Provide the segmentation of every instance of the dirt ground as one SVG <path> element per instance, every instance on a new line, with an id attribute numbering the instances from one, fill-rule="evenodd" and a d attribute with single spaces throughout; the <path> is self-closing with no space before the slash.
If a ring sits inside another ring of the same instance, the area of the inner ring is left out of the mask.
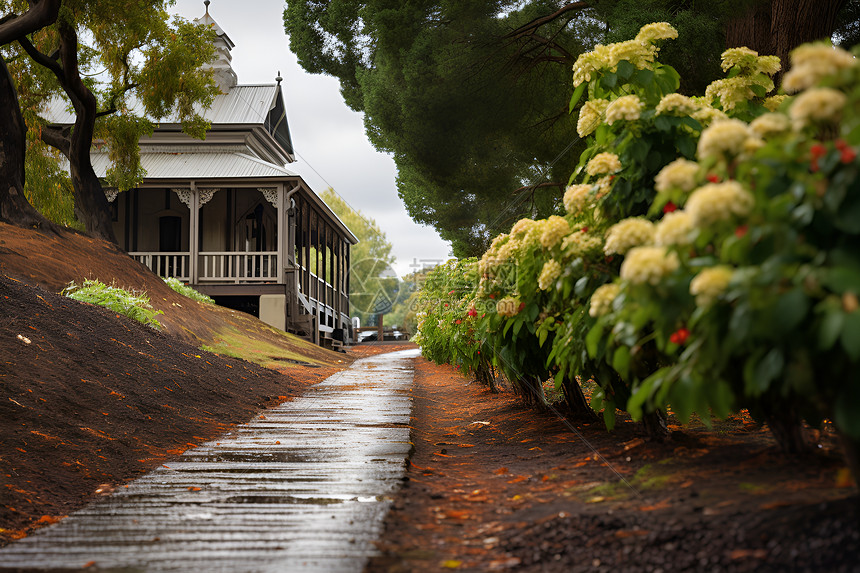
<path id="1" fill-rule="evenodd" d="M 378 547 L 384 552 L 367 567 L 369 572 L 462 571 L 705 571 L 860 571 L 860 501 L 829 434 L 818 435 L 821 447 L 813 456 L 790 458 L 780 454 L 766 431 L 742 416 L 722 423 L 712 432 L 699 426 L 675 427 L 671 439 L 662 444 L 645 441 L 635 423 L 623 422 L 610 434 L 599 421 L 572 426 L 554 412 L 539 413 L 522 407 L 510 392 L 495 394 L 467 381 L 450 367 L 436 366 L 419 357 L 416 362 L 412 437 L 415 447 L 404 486 L 387 518 L 385 533 Z"/>

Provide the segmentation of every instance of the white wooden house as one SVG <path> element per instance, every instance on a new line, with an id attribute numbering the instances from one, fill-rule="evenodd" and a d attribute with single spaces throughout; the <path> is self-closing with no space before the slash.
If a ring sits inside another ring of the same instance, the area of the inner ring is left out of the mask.
<path id="1" fill-rule="evenodd" d="M 218 35 L 213 67 L 222 92 L 205 115 L 212 125 L 204 142 L 186 136 L 177 123 L 162 122 L 151 137 L 141 138 L 141 160 L 147 176 L 137 188 L 123 193 L 105 189 L 114 211 L 114 230 L 121 246 L 134 258 L 163 277 L 175 277 L 217 300 L 218 304 L 252 312 L 271 325 L 326 344 L 332 340 L 350 341 L 349 294 L 350 247 L 358 240 L 302 178 L 286 167 L 295 160 L 280 82 L 262 85 L 238 85 L 229 61 L 233 43 L 208 13 L 199 20 L 213 27 Z M 93 163 L 97 173 L 104 177 L 109 165 L 106 153 L 93 153 Z M 57 124 L 73 121 L 60 103 L 49 112 Z"/>

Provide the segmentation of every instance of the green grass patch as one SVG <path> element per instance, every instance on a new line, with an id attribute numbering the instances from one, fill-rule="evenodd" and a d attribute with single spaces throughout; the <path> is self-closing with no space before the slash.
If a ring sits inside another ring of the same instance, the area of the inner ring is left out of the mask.
<path id="1" fill-rule="evenodd" d="M 658 467 L 671 462 L 673 458 L 669 458 L 654 464 L 647 464 L 638 470 L 626 483 L 620 480 L 606 483 L 590 488 L 587 492 L 587 496 L 591 498 L 597 496 L 607 498 L 625 498 L 632 494 L 629 486 L 639 492 L 660 489 L 666 486 L 671 480 L 671 476 L 665 468 Z"/>
<path id="2" fill-rule="evenodd" d="M 116 313 L 126 316 L 153 328 L 160 329 L 162 324 L 154 317 L 164 312 L 154 310 L 150 304 L 150 300 L 146 293 L 130 291 L 111 285 L 106 285 L 100 281 L 86 279 L 82 286 L 72 282 L 63 290 L 61 294 L 78 301 L 105 307 Z"/>
<path id="3" fill-rule="evenodd" d="M 230 327 L 219 332 L 213 344 L 201 346 L 203 350 L 217 354 L 246 360 L 268 368 L 280 368 L 292 366 L 299 364 L 319 366 L 319 362 L 307 356 L 271 342 L 250 337 L 237 328 Z"/>
<path id="4" fill-rule="evenodd" d="M 215 304 L 214 299 L 202 293 L 183 283 L 175 277 L 164 278 L 164 282 L 173 290 L 186 297 L 201 303 L 208 304 Z"/>

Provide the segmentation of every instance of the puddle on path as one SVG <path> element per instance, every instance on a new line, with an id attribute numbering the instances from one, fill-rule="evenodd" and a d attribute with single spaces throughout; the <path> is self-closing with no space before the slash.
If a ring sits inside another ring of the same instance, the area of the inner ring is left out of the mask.
<path id="1" fill-rule="evenodd" d="M 411 360 L 419 351 L 409 350 L 366 358 L 313 387 L 301 397 L 266 412 L 264 419 L 257 419 L 199 447 L 60 522 L 0 550 L 0 568 L 80 569 L 89 563 L 94 570 L 132 572 L 176 571 L 223 572 L 360 572 L 370 555 L 395 491 L 399 489 L 409 448 L 412 373 Z"/>

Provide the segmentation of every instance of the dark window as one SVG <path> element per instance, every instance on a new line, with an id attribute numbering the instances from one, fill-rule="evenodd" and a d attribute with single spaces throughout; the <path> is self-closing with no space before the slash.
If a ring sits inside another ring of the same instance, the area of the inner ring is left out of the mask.
<path id="1" fill-rule="evenodd" d="M 181 230 L 182 232 L 182 219 L 178 216 L 162 216 L 159 220 L 159 250 L 162 252 L 177 252 L 181 251 L 182 239 Z"/>

